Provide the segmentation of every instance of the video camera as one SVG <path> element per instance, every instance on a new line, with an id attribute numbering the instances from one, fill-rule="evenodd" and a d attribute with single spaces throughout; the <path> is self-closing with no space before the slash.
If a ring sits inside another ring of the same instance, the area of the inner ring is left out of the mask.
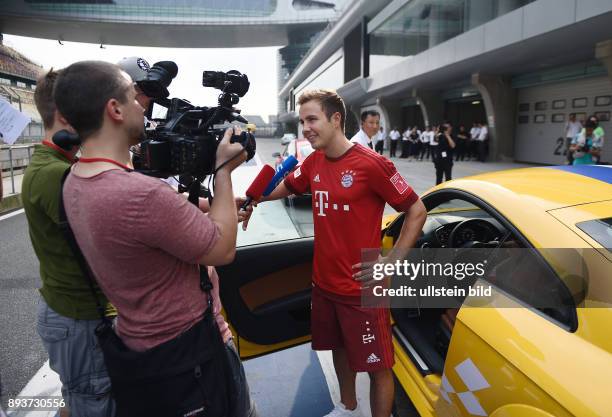
<path id="1" fill-rule="evenodd" d="M 189 101 L 177 98 L 168 99 L 166 88 L 176 75 L 178 68 L 165 65 L 158 66 L 159 62 L 149 72 L 147 84 L 137 83 L 143 92 L 154 99 L 147 113 L 150 125 L 145 138 L 139 145 L 140 151 L 135 153 L 134 164 L 136 170 L 147 175 L 165 178 L 179 174 L 182 186 L 189 187 L 195 180 L 199 183 L 208 175 L 214 173 L 217 148 L 225 132 L 225 128 L 217 126 L 234 121 L 249 123 L 240 114 L 240 110 L 233 108 L 248 91 L 250 84 L 246 75 L 234 70 L 226 72 L 204 71 L 202 85 L 206 87 L 211 87 L 221 90 L 216 107 L 200 107 L 192 105 Z M 256 147 L 255 140 L 251 132 L 247 131 L 231 137 L 231 142 L 240 142 L 247 152 L 247 160 L 254 156 Z M 162 98 L 158 93 L 161 85 L 166 94 Z"/>

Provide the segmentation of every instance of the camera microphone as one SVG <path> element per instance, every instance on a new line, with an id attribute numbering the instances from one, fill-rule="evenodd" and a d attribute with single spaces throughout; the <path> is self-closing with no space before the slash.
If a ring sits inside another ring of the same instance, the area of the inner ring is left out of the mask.
<path id="1" fill-rule="evenodd" d="M 82 143 L 78 135 L 79 134 L 69 132 L 68 130 L 60 130 L 54 134 L 52 138 L 52 142 L 59 147 L 69 152 L 74 146 L 78 146 Z"/>
<path id="2" fill-rule="evenodd" d="M 269 195 L 276 187 L 285 176 L 288 173 L 298 164 L 298 160 L 291 154 L 281 165 L 276 172 L 276 173 L 266 188 L 263 192 L 263 196 Z"/>
<path id="3" fill-rule="evenodd" d="M 261 170 L 247 190 L 246 195 L 247 197 L 245 203 L 241 206 L 241 210 L 245 210 L 252 201 L 256 201 L 260 199 L 264 190 L 268 185 L 275 175 L 275 170 L 271 166 L 266 164 Z"/>

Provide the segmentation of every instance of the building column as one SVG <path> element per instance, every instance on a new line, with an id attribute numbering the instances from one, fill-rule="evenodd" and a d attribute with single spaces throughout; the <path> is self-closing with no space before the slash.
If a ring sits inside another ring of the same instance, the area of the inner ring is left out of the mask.
<path id="1" fill-rule="evenodd" d="M 441 93 L 438 91 L 424 91 L 413 89 L 412 94 L 413 98 L 415 98 L 422 112 L 424 122 L 426 126 L 432 126 L 436 124 L 444 122 L 444 101 L 441 97 Z"/>
<path id="2" fill-rule="evenodd" d="M 603 63 L 607 70 L 610 81 L 612 81 L 612 40 L 607 40 L 597 43 L 596 46 L 595 53 L 595 57 Z"/>
<path id="3" fill-rule="evenodd" d="M 500 160 L 512 161 L 514 154 L 514 139 L 516 112 L 516 90 L 512 88 L 509 80 L 500 76 L 492 76 L 484 74 L 476 73 L 472 75 L 472 83 L 479 91 L 483 99 L 487 116 L 487 122 L 489 133 L 489 159 L 493 161 Z"/>

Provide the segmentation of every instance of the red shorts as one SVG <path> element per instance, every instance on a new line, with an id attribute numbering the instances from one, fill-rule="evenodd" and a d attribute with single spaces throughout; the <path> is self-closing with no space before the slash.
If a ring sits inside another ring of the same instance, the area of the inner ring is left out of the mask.
<path id="1" fill-rule="evenodd" d="M 315 286 L 312 291 L 312 310 L 311 317 L 312 349 L 317 350 L 331 350 L 342 348 L 346 350 L 351 370 L 358 372 L 370 372 L 392 368 L 394 361 L 394 354 L 391 336 L 391 327 L 389 310 L 378 308 L 364 308 L 354 303 L 350 304 L 341 302 L 342 296 L 331 294 Z"/>

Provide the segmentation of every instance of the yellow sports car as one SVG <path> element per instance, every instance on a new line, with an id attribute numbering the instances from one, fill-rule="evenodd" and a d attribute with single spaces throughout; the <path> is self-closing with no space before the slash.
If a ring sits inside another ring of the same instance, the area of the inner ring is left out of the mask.
<path id="1" fill-rule="evenodd" d="M 490 416 L 494 417 L 551 416 L 612 416 L 612 167 L 598 166 L 530 168 L 497 172 L 451 181 L 435 187 L 422 196 L 429 215 L 417 246 L 437 248 L 478 247 L 484 245 L 495 248 L 526 248 L 541 253 L 537 275 L 525 274 L 520 263 L 504 266 L 515 279 L 490 279 L 494 293 L 487 305 L 464 305 L 460 308 L 392 309 L 397 385 L 395 416 Z M 310 286 L 313 239 L 308 238 L 241 247 L 233 264 L 219 269 L 222 298 L 243 358 L 253 357 L 309 341 Z M 384 219 L 382 234 L 382 247 L 391 247 L 401 228 L 403 214 Z M 561 257 L 544 253 L 542 248 L 555 248 L 556 253 L 576 253 L 578 257 Z M 540 299 L 547 299 L 545 308 L 537 303 Z"/>

